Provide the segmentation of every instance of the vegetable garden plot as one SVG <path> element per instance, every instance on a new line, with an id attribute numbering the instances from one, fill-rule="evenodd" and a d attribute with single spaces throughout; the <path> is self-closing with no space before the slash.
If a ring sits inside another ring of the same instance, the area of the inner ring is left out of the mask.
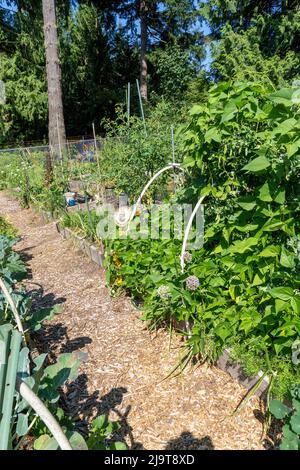
<path id="1" fill-rule="evenodd" d="M 253 415 L 253 409 L 260 406 L 255 398 L 237 417 L 230 418 L 231 413 L 245 393 L 243 388 L 221 371 L 203 366 L 178 378 L 161 382 L 177 361 L 179 343 L 174 336 L 170 352 L 168 336 L 163 332 L 151 337 L 145 330 L 142 322 L 137 318 L 139 314 L 125 298 L 111 299 L 105 285 L 104 277 L 67 244 L 62 242 L 52 223 L 39 225 L 32 223 L 32 212 L 19 210 L 11 213 L 10 217 L 24 237 L 17 250 L 24 250 L 33 257 L 28 263 L 33 275 L 32 281 L 44 286 L 46 297 L 53 293 L 57 299 L 64 298 L 63 312 L 48 324 L 40 337 L 40 347 L 55 354 L 76 349 L 87 356 L 81 365 L 78 381 L 65 389 L 66 413 L 76 417 L 80 415 L 77 429 L 84 429 L 85 416 L 90 417 L 95 413 L 108 413 L 113 420 L 125 419 L 125 423 L 116 434 L 118 440 L 122 435 L 129 446 L 141 446 L 147 449 L 183 448 L 261 448 L 261 425 Z M 8 209 L 11 203 L 2 196 L 1 200 Z M 63 332 L 63 327 L 67 328 L 67 337 Z"/>
<path id="2" fill-rule="evenodd" d="M 299 104 L 297 100 L 297 89 L 291 88 L 273 92 L 261 83 L 227 83 L 212 87 L 206 104 L 191 109 L 189 122 L 179 135 L 184 158 L 182 164 L 186 174 L 181 186 L 168 200 L 196 203 L 204 199 L 206 222 L 203 247 L 185 252 L 179 240 L 115 238 L 110 244 L 97 234 L 97 214 L 91 210 L 65 215 L 63 195 L 67 189 L 69 178 L 73 178 L 78 169 L 70 166 L 40 193 L 41 180 L 35 185 L 33 169 L 28 166 L 24 185 L 27 202 L 48 208 L 81 236 L 105 244 L 107 281 L 114 295 L 125 293 L 144 306 L 143 319 L 153 331 L 163 327 L 173 336 L 175 330 L 186 339 L 182 343 L 181 358 L 173 372 L 177 374 L 193 360 L 215 363 L 224 349 L 230 348 L 231 359 L 240 361 L 250 377 L 262 371 L 263 377 L 268 375 L 268 399 L 288 397 L 294 385 L 299 387 L 299 369 L 297 359 L 297 347 L 299 339 L 299 161 L 298 128 Z M 147 152 L 149 141 L 143 150 L 134 138 L 128 143 L 114 141 L 113 150 L 123 149 L 122 159 L 115 163 L 122 170 L 125 160 L 127 177 L 113 182 L 117 191 L 128 187 L 130 177 L 134 182 L 130 197 L 136 196 L 151 176 L 165 164 L 166 153 L 156 160 L 150 176 L 143 166 L 143 178 L 137 174 L 139 167 L 130 152 L 136 149 Z M 95 201 L 100 195 L 101 185 L 112 184 L 104 173 L 100 176 L 97 164 L 86 166 L 88 173 L 80 173 L 86 194 L 96 187 Z M 155 194 L 149 189 L 146 202 L 151 205 Z M 188 334 L 177 326 L 184 324 L 189 326 Z M 138 214 L 133 221 L 138 224 L 142 220 Z M 152 143 L 151 132 L 148 137 Z"/>

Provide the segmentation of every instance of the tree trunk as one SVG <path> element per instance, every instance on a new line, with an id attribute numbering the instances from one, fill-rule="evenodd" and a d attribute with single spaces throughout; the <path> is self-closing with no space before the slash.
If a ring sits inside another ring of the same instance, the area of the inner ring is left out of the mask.
<path id="1" fill-rule="evenodd" d="M 58 40 L 55 9 L 55 0 L 42 0 L 43 9 L 44 31 L 44 35 L 46 55 L 46 63 L 48 94 L 48 107 L 49 125 L 48 129 L 49 137 L 49 144 L 51 152 L 59 153 L 60 145 L 63 150 L 65 147 L 66 139 L 62 99 L 61 76 L 61 70 L 58 55 Z"/>
<path id="2" fill-rule="evenodd" d="M 147 61 L 146 56 L 148 39 L 147 24 L 147 10 L 148 12 L 147 4 L 145 0 L 140 0 L 140 19 L 141 37 L 140 60 L 140 89 L 142 97 L 146 102 L 148 98 L 147 77 Z"/>

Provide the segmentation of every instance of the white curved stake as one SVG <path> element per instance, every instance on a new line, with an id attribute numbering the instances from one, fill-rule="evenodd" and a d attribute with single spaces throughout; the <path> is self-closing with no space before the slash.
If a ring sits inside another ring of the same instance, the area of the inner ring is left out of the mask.
<path id="1" fill-rule="evenodd" d="M 184 171 L 178 163 L 171 163 L 165 167 L 158 171 L 148 182 L 142 191 L 139 197 L 134 205 L 132 209 L 131 215 L 129 219 L 128 224 L 132 221 L 136 213 L 137 209 L 137 208 L 146 192 L 152 183 L 163 173 L 171 169 L 177 168 L 181 170 L 182 171 Z"/>
<path id="2" fill-rule="evenodd" d="M 60 426 L 56 420 L 36 394 L 32 391 L 28 385 L 19 378 L 17 376 L 16 384 L 16 388 L 19 393 L 24 398 L 45 424 L 50 431 L 57 442 L 61 450 L 73 450 L 69 441 Z"/>
<path id="3" fill-rule="evenodd" d="M 180 261 L 182 273 L 184 272 L 184 264 L 185 266 L 184 259 L 184 254 L 186 250 L 186 246 L 189 234 L 194 218 L 197 213 L 199 208 L 204 200 L 205 196 L 202 196 L 197 203 L 191 215 L 186 228 L 183 241 L 181 255 Z"/>

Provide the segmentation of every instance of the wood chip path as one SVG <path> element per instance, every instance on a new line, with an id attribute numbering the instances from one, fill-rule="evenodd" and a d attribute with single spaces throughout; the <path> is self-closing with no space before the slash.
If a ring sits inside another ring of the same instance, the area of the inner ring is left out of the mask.
<path id="1" fill-rule="evenodd" d="M 78 378 L 73 384 L 66 386 L 62 398 L 63 406 L 77 423 L 77 429 L 85 432 L 87 422 L 95 415 L 105 413 L 122 424 L 117 438 L 127 443 L 130 448 L 151 450 L 174 449 L 186 450 L 193 449 L 265 449 L 265 444 L 262 438 L 261 410 L 259 401 L 255 396 L 238 416 L 230 416 L 245 393 L 245 389 L 218 368 L 209 368 L 205 365 L 185 371 L 181 377 L 162 381 L 178 361 L 178 339 L 174 339 L 170 351 L 168 334 L 161 332 L 157 335 L 150 335 L 139 317 L 140 313 L 132 305 L 128 298 L 111 298 L 105 284 L 104 272 L 100 270 L 73 247 L 70 241 L 64 241 L 56 231 L 54 222 L 44 223 L 33 211 L 21 209 L 18 203 L 6 192 L 0 192 L 0 213 L 17 227 L 22 238 L 16 249 L 27 262 L 30 276 L 26 283 L 26 289 L 31 291 L 38 306 L 52 306 L 60 303 L 64 312 L 47 324 L 37 336 L 38 349 L 49 353 L 50 358 L 62 352 L 76 352 L 83 360 Z"/>

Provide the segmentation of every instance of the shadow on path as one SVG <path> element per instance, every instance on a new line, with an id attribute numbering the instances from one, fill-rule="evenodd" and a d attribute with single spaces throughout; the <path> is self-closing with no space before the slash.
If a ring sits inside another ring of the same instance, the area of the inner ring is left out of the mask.
<path id="1" fill-rule="evenodd" d="M 167 450 L 214 450 L 214 446 L 212 441 L 210 437 L 206 436 L 200 439 L 194 437 L 192 433 L 188 431 L 185 431 L 177 438 L 170 440 L 165 448 Z"/>

